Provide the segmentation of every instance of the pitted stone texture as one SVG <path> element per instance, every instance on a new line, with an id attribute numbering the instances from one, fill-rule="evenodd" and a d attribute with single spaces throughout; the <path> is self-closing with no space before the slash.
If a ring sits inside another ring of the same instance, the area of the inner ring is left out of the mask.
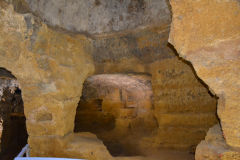
<path id="1" fill-rule="evenodd" d="M 218 160 L 221 158 L 222 154 L 228 150 L 228 148 L 223 137 L 223 135 L 221 131 L 220 125 L 218 124 L 209 129 L 209 130 L 205 139 L 205 141 L 201 141 L 201 142 L 197 147 L 195 157 L 196 160 Z"/>
<path id="2" fill-rule="evenodd" d="M 129 37 L 127 32 L 120 40 L 118 35 L 112 34 L 112 38 L 116 40 L 112 43 L 101 43 L 101 39 L 96 40 L 95 43 L 90 39 L 78 34 L 72 34 L 48 28 L 45 24 L 37 20 L 30 14 L 21 15 L 13 11 L 13 8 L 0 1 L 1 6 L 0 27 L 0 65 L 13 72 L 21 86 L 24 101 L 28 132 L 30 136 L 29 141 L 32 153 L 51 156 L 51 152 L 60 156 L 65 147 L 57 148 L 55 153 L 44 150 L 39 150 L 39 146 L 43 147 L 47 146 L 53 150 L 58 146 L 56 142 L 65 143 L 63 139 L 73 131 L 74 120 L 77 104 L 81 95 L 83 81 L 94 72 L 94 62 L 96 69 L 96 73 L 143 72 L 152 74 L 154 86 L 153 92 L 157 97 L 154 104 L 159 114 L 163 113 L 165 117 L 172 118 L 167 123 L 171 122 L 176 126 L 175 122 L 182 118 L 181 114 L 186 111 L 189 113 L 196 112 L 210 113 L 214 115 L 215 101 L 207 93 L 207 89 L 202 86 L 197 80 L 188 65 L 183 63 L 175 57 L 174 53 L 167 47 L 167 29 L 162 30 L 160 26 L 143 32 L 134 33 Z M 148 139 L 141 144 L 145 149 L 152 150 L 152 144 L 157 146 L 161 145 L 174 148 L 187 147 L 197 144 L 205 135 L 206 126 L 201 126 L 201 130 L 195 130 L 195 128 L 187 129 L 183 127 L 166 127 L 161 128 L 156 137 L 161 137 L 160 141 L 152 141 Z M 99 50 L 93 47 L 107 48 L 100 53 L 107 51 L 108 55 L 96 62 L 97 57 L 93 63 L 91 55 L 96 56 Z M 196 117 L 189 117 L 189 121 L 201 125 L 201 115 L 195 114 Z M 79 155 L 78 152 L 71 152 L 71 146 L 66 152 Z M 165 85 L 168 85 L 169 89 L 162 90 Z M 123 47 L 126 54 L 120 54 Z M 40 141 L 41 136 L 42 138 L 49 137 L 44 141 Z M 189 90 L 192 86 L 196 86 L 193 91 Z M 124 45 L 119 48 L 119 41 Z M 181 101 L 181 105 L 174 105 Z M 176 110 L 179 114 L 173 115 Z M 207 97 L 208 101 L 202 101 Z M 185 119 L 178 123 L 184 123 Z M 176 89 L 175 87 L 181 87 L 181 89 Z M 110 38 L 107 42 L 112 42 Z M 107 44 L 112 44 L 110 48 Z M 172 135 L 177 132 L 177 136 Z M 118 50 L 119 55 L 116 56 Z M 134 56 L 130 55 L 134 52 Z"/>
<path id="3" fill-rule="evenodd" d="M 239 97 L 240 93 L 240 76 L 239 72 L 240 66 L 240 49 L 239 45 L 240 41 L 240 7 L 239 2 L 235 0 L 229 1 L 217 1 L 219 0 L 206 1 L 202 0 L 198 1 L 185 0 L 181 1 L 173 0 L 171 2 L 173 14 L 173 19 L 171 27 L 171 32 L 169 41 L 173 44 L 181 56 L 190 61 L 193 65 L 197 74 L 209 87 L 211 91 L 219 97 L 218 109 L 218 113 L 225 138 L 228 145 L 238 148 L 240 147 L 240 140 L 239 136 L 240 132 L 240 112 L 239 107 L 240 101 Z"/>
<path id="4" fill-rule="evenodd" d="M 103 33 L 115 31 L 120 31 L 128 29 L 135 29 L 136 27 L 149 25 L 150 24 L 165 23 L 169 23 L 170 17 L 170 12 L 167 4 L 165 0 L 111 0 L 57 0 L 40 0 L 42 1 L 34 0 L 26 0 L 26 1 L 33 12 L 37 13 L 41 18 L 51 25 L 66 29 L 70 31 L 87 32 L 92 34 L 97 33 Z"/>
<path id="5" fill-rule="evenodd" d="M 131 69 L 136 72 L 148 72 L 152 74 L 151 82 L 152 80 L 154 110 L 153 111 L 159 125 L 158 129 L 151 135 L 146 136 L 139 142 L 138 148 L 143 148 L 141 152 L 151 152 L 160 148 L 170 148 L 186 150 L 193 150 L 198 143 L 204 138 L 209 127 L 217 123 L 216 115 L 216 99 L 208 94 L 208 89 L 203 86 L 196 78 L 191 68 L 176 57 L 171 50 L 159 53 L 166 56 L 154 62 L 145 64 L 140 62 L 133 61 L 130 59 L 120 59 L 120 65 L 119 62 L 109 60 L 104 63 L 99 64 L 104 70 L 98 70 L 98 74 L 104 72 L 106 76 L 112 72 L 123 72 L 128 71 Z M 86 111 L 88 109 L 89 113 L 94 112 L 102 113 L 102 111 L 92 111 L 91 105 L 97 109 L 101 103 L 101 101 L 89 101 L 89 109 L 86 104 L 85 103 Z M 114 110 L 123 104 L 119 103 L 110 103 L 106 104 L 102 103 L 102 105 L 106 105 L 110 108 L 114 114 L 118 114 L 120 112 Z M 94 96 L 97 92 L 95 90 L 91 91 L 89 87 L 84 90 L 89 92 L 89 94 L 83 93 L 83 96 L 88 97 Z M 152 47 L 155 43 L 154 35 L 151 41 L 144 46 L 151 51 Z M 80 118 L 85 116 L 89 118 L 86 122 L 95 121 L 92 117 L 98 117 L 96 116 L 88 116 L 82 112 L 83 116 L 77 114 Z M 138 38 L 142 40 L 150 38 L 150 34 L 146 37 L 145 36 Z M 100 125 L 98 126 L 101 128 L 103 121 L 96 120 Z M 119 93 L 116 89 L 115 97 L 119 98 Z M 110 117 L 105 119 L 111 121 L 110 125 L 111 127 L 113 122 Z M 107 89 L 103 87 L 98 89 L 103 92 Z M 110 127 L 105 129 L 108 135 Z M 104 50 L 109 51 L 107 46 Z M 100 84 L 98 80 L 95 85 Z M 118 43 L 117 39 L 113 44 Z M 102 97 L 105 99 L 111 96 Z M 114 52 L 114 47 L 110 49 Z M 86 131 L 90 131 L 91 127 Z M 129 65 L 133 68 L 128 68 Z M 117 83 L 117 80 L 112 82 Z M 116 132 L 118 136 L 120 133 Z M 77 112 L 81 114 L 81 111 Z"/>
<path id="6" fill-rule="evenodd" d="M 211 88 L 219 97 L 218 106 L 218 115 L 221 121 L 221 124 L 227 143 L 233 147 L 240 147 L 239 128 L 240 130 L 240 112 L 239 107 L 240 101 L 239 97 L 240 93 L 240 76 L 238 71 L 240 70 L 240 49 L 239 47 L 240 39 L 237 40 L 227 41 L 219 43 L 212 47 L 207 47 L 187 56 L 191 60 L 193 64 L 196 68 L 197 73 Z"/>
<path id="7" fill-rule="evenodd" d="M 24 102 L 24 108 L 27 119 L 27 128 L 30 136 L 51 135 L 64 135 L 74 130 L 73 129 L 75 112 L 79 98 L 81 95 L 81 87 L 85 78 L 94 71 L 94 67 L 90 57 L 86 54 L 88 46 L 90 46 L 89 40 L 83 36 L 77 34 L 74 38 L 66 33 L 60 33 L 50 29 L 45 25 L 38 21 L 36 21 L 32 15 L 28 14 L 21 15 L 14 12 L 13 7 L 2 1 L 0 3 L 0 37 L 5 37 L 0 39 L 0 62 L 1 66 L 12 72 L 12 73 L 17 79 L 21 86 Z M 50 111 L 53 117 L 43 121 L 38 117 L 44 117 L 44 115 L 49 115 Z M 65 118 L 65 122 L 61 120 Z"/>
<path id="8" fill-rule="evenodd" d="M 198 143 L 204 138 L 207 131 L 210 126 L 214 125 L 217 121 L 215 114 L 216 112 L 216 99 L 208 94 L 208 89 L 201 84 L 195 76 L 191 67 L 179 59 L 171 48 L 167 44 L 169 28 L 166 26 L 149 27 L 141 30 L 131 31 L 123 33 L 119 33 L 108 35 L 97 35 L 93 41 L 94 48 L 92 53 L 96 67 L 95 74 L 132 73 L 146 73 L 152 76 L 154 112 L 160 124 L 159 131 L 154 135 L 142 140 L 140 145 L 144 152 L 147 151 L 151 152 L 157 148 L 170 148 L 188 150 L 193 150 Z M 114 108 L 115 104 L 107 104 Z"/>
<path id="9" fill-rule="evenodd" d="M 202 142 L 197 146 L 195 157 L 196 160 L 238 160 L 240 159 L 240 153 L 236 151 L 235 151 L 227 145 L 225 140 L 224 139 L 223 133 L 219 124 L 218 124 L 210 128 L 204 141 L 200 141 Z"/>
<path id="10" fill-rule="evenodd" d="M 181 1 L 179 0 L 170 0 L 172 8 L 172 21 L 169 42 L 174 45 L 180 56 L 187 56 L 188 53 L 208 46 L 212 46 L 220 42 L 224 41 L 238 38 L 240 35 L 239 29 L 240 23 L 239 16 L 240 18 L 240 3 L 236 0 L 221 0 L 223 1 L 215 0 L 208 1 L 206 0 L 200 0 L 196 1 L 186 0 Z"/>
<path id="11" fill-rule="evenodd" d="M 239 120 L 239 97 L 236 95 L 239 95 L 239 75 L 238 73 L 240 60 L 239 55 L 239 41 L 236 37 L 240 37 L 239 26 L 240 28 L 240 7 L 236 1 L 224 1 L 220 3 L 219 1 L 211 1 L 207 6 L 205 1 L 198 1 L 190 3 L 186 0 L 185 2 L 172 1 L 173 15 L 173 24 L 171 30 L 170 40 L 180 52 L 180 55 L 184 56 L 188 60 L 192 62 L 197 73 L 220 98 L 219 103 L 218 113 L 220 117 L 224 133 L 228 144 L 236 147 L 240 147 L 240 140 L 238 137 L 239 132 L 238 131 L 240 127 Z M 213 24 L 207 27 L 201 27 L 197 33 L 192 26 L 198 25 L 205 26 L 205 24 Z M 188 29 L 186 28 L 191 27 L 187 30 L 185 37 L 182 35 L 184 31 L 178 28 Z M 208 19 L 203 15 L 208 13 L 210 15 Z M 189 5 L 197 9 L 189 10 Z M 225 14 L 221 16 L 222 19 L 217 18 L 222 14 Z M 188 17 L 190 15 L 195 16 L 195 18 Z M 185 45 L 179 45 L 185 41 Z M 190 37 L 194 37 L 194 40 L 191 40 Z M 224 8 L 224 12 L 222 12 L 221 8 Z M 213 28 L 221 28 L 221 30 L 215 29 Z M 177 18 L 182 15 L 181 19 Z M 206 39 L 207 36 L 211 39 Z M 190 23 L 193 25 L 186 25 Z M 217 7 L 217 9 L 212 9 Z"/>

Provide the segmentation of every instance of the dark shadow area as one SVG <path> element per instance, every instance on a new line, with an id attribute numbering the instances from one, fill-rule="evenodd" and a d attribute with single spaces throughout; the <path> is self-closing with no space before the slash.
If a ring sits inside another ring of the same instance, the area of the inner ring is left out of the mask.
<path id="1" fill-rule="evenodd" d="M 14 76 L 8 71 L 2 68 L 0 68 L 0 84 L 3 88 L 3 93 L 1 97 L 0 98 L 0 136 L 1 140 L 0 141 L 0 159 L 3 160 L 13 160 L 14 158 L 21 150 L 27 143 L 28 133 L 27 135 L 26 124 L 26 119 L 24 114 L 23 99 L 22 101 L 21 91 L 18 87 L 13 89 L 11 85 L 11 80 L 16 80 Z"/>
<path id="2" fill-rule="evenodd" d="M 106 113 L 102 113 L 102 99 L 98 99 L 88 100 L 81 97 L 81 99 L 78 105 L 77 112 L 76 111 L 75 125 L 74 132 L 87 132 L 98 133 L 104 130 L 107 131 L 109 131 L 113 129 L 115 125 L 115 118 L 112 114 Z"/>
<path id="3" fill-rule="evenodd" d="M 0 78 L 6 78 L 15 79 L 17 78 L 13 75 L 12 74 L 12 73 L 4 68 L 0 67 Z"/>

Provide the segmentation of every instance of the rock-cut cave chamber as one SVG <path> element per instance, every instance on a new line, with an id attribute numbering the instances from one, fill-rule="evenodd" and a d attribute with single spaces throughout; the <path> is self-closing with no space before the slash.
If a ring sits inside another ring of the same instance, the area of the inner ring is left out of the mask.
<path id="1" fill-rule="evenodd" d="M 239 125 L 237 121 L 239 117 L 237 100 L 239 96 L 239 70 L 239 40 L 236 40 L 239 35 L 240 17 L 239 4 L 237 0 L 222 2 L 215 0 L 210 1 L 168 0 L 90 0 L 86 1 L 72 0 L 4 0 L 0 2 L 0 142 L 0 160 L 12 160 L 25 144 L 29 144 L 31 157 L 50 157 L 83 158 L 89 160 L 191 160 L 210 160 L 214 159 L 228 160 L 227 156 L 237 155 L 239 144 L 238 133 Z M 230 23 L 227 19 L 220 20 L 215 17 L 234 17 Z M 224 43 L 226 39 L 232 42 Z"/>
<path id="2" fill-rule="evenodd" d="M 140 156 L 155 154 L 160 150 L 166 150 L 170 153 L 168 149 L 183 151 L 189 153 L 194 152 L 196 146 L 205 136 L 207 129 L 217 122 L 216 115 L 216 99 L 209 94 L 206 89 L 198 80 L 182 85 L 183 79 L 175 77 L 171 83 L 167 85 L 162 85 L 158 82 L 154 82 L 152 87 L 152 76 L 147 74 L 126 73 L 122 74 L 99 74 L 91 76 L 85 80 L 83 85 L 82 96 L 78 104 L 75 121 L 75 132 L 90 132 L 95 134 L 98 138 L 102 140 L 104 144 L 113 156 Z M 162 72 L 173 78 L 171 73 L 174 69 L 169 72 L 167 66 Z M 192 80 L 196 79 L 193 74 L 185 76 L 193 78 Z M 180 73 L 184 73 L 184 68 L 179 68 Z M 158 103 L 163 103 L 160 109 Z"/>

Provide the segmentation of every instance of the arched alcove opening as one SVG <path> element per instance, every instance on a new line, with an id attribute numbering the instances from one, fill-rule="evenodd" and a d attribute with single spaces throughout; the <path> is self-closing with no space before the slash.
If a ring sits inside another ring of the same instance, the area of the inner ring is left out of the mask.
<path id="1" fill-rule="evenodd" d="M 217 122 L 216 115 L 216 99 L 210 95 L 208 89 L 195 77 L 191 67 L 183 61 L 177 58 L 173 64 L 162 62 L 158 67 L 157 75 L 132 73 L 110 74 L 98 74 L 88 77 L 83 84 L 82 96 L 79 102 L 76 114 L 74 132 L 90 132 L 96 135 L 104 144 L 113 157 L 149 156 L 155 160 L 161 157 L 169 160 L 177 157 L 180 159 L 189 160 L 193 159 L 196 146 L 205 136 L 209 128 Z"/>
<path id="2" fill-rule="evenodd" d="M 146 74 L 101 74 L 97 75 L 94 75 L 90 77 L 84 82 L 83 93 L 77 109 L 77 112 L 75 122 L 75 132 L 91 132 L 97 135 L 97 137 L 103 141 L 110 153 L 114 156 L 126 156 L 139 155 L 141 152 L 137 146 L 143 137 L 149 137 L 158 129 L 158 123 L 153 113 L 152 96 L 151 76 Z"/>
<path id="3" fill-rule="evenodd" d="M 7 70 L 3 68 L 0 68 L 0 117 L 1 121 L 0 126 L 0 139 L 1 137 L 0 144 L 0 159 L 5 160 L 11 160 L 21 151 L 22 147 L 26 145 L 28 136 L 26 128 L 26 122 L 25 124 L 26 119 L 24 113 L 24 107 L 20 88 L 16 78 Z"/>

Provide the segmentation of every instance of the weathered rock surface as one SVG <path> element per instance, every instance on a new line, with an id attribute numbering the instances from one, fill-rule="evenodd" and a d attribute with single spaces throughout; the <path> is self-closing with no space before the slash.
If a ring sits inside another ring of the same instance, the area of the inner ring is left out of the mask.
<path id="1" fill-rule="evenodd" d="M 1 1 L 0 4 L 0 37 L 5 37 L 0 39 L 0 62 L 1 66 L 11 71 L 14 76 L 16 76 L 21 87 L 24 103 L 24 109 L 27 120 L 27 128 L 29 136 L 29 143 L 33 153 L 38 150 L 39 144 L 35 145 L 32 143 L 34 139 L 40 136 L 47 135 L 63 136 L 70 132 L 73 132 L 74 120 L 77 104 L 81 95 L 81 87 L 85 78 L 94 70 L 90 57 L 85 53 L 90 41 L 86 38 L 80 35 L 72 36 L 65 34 L 58 34 L 58 32 L 50 29 L 45 25 L 34 20 L 34 17 L 29 14 L 22 15 L 15 13 L 12 7 Z M 52 139 L 54 142 L 54 137 Z"/>
<path id="2" fill-rule="evenodd" d="M 157 27 L 154 27 L 137 31 L 118 34 L 104 35 L 98 35 L 93 40 L 94 49 L 92 54 L 96 68 L 95 74 L 120 73 L 146 73 L 152 75 L 153 101 L 155 112 L 159 121 L 161 121 L 159 131 L 154 142 L 150 140 L 143 141 L 142 145 L 147 147 L 143 150 L 151 150 L 159 146 L 168 148 L 187 149 L 194 147 L 205 135 L 207 127 L 208 128 L 216 123 L 215 115 L 216 107 L 216 100 L 208 94 L 208 91 L 196 78 L 191 67 L 179 59 L 167 44 L 169 28 L 165 25 Z M 181 138 L 183 137 L 192 137 L 190 138 Z"/>
<path id="3" fill-rule="evenodd" d="M 200 141 L 202 142 L 197 146 L 195 158 L 197 160 L 236 160 L 240 159 L 240 154 L 227 145 L 223 135 L 223 133 L 219 124 L 218 124 L 210 128 L 204 141 Z"/>
<path id="4" fill-rule="evenodd" d="M 220 119 L 222 128 L 227 145 L 228 145 L 236 149 L 240 147 L 240 140 L 239 136 L 240 132 L 240 112 L 239 107 L 240 101 L 239 97 L 240 93 L 240 76 L 239 72 L 240 62 L 240 50 L 239 46 L 240 40 L 240 8 L 239 1 L 235 0 L 229 1 L 220 1 L 216 0 L 208 1 L 193 1 L 185 0 L 181 1 L 173 0 L 171 2 L 173 15 L 173 19 L 171 27 L 171 32 L 169 40 L 174 46 L 182 57 L 183 57 L 192 63 L 197 74 L 209 87 L 211 91 L 219 97 L 218 106 L 218 115 Z M 200 149 L 196 151 L 200 153 Z"/>
<path id="5" fill-rule="evenodd" d="M 88 137 L 81 133 L 77 135 L 73 133 L 75 115 L 78 102 L 82 93 L 82 86 L 87 77 L 93 74 L 124 73 L 134 72 L 152 74 L 151 79 L 154 99 L 153 102 L 155 116 L 159 126 L 155 136 L 143 139 L 139 145 L 143 150 L 151 152 L 156 148 L 164 148 L 187 149 L 193 148 L 199 141 L 203 139 L 208 128 L 216 122 L 215 112 L 216 106 L 216 99 L 210 96 L 207 89 L 197 80 L 190 66 L 178 59 L 174 52 L 167 45 L 169 28 L 165 21 L 160 22 L 159 26 L 113 34 L 92 36 L 87 37 L 83 35 L 70 33 L 65 31 L 61 31 L 52 27 L 50 28 L 36 17 L 29 13 L 21 14 L 15 12 L 12 6 L 0 0 L 0 37 L 5 37 L 0 39 L 0 62 L 1 66 L 12 72 L 19 82 L 22 91 L 24 103 L 24 110 L 27 120 L 27 128 L 29 136 L 28 143 L 30 144 L 32 156 L 48 156 L 85 158 L 90 160 L 101 159 L 111 159 L 112 157 L 102 142 L 92 135 Z M 86 143 L 86 151 L 82 148 Z M 52 1 L 45 1 L 47 5 Z M 91 3 L 94 1 L 84 2 L 80 3 Z M 155 3 L 162 3 L 162 1 L 158 1 Z M 103 32 L 111 31 L 107 29 Z M 79 148 L 84 151 L 79 151 Z"/>
<path id="6" fill-rule="evenodd" d="M 153 0 L 149 1 L 145 0 L 115 0 L 111 1 L 107 0 L 90 0 L 86 1 L 82 0 L 57 0 L 59 1 L 51 0 L 44 0 L 40 1 L 36 0 L 25 0 L 29 5 L 30 9 L 37 14 L 50 25 L 55 26 L 66 29 L 70 31 L 87 32 L 92 34 L 97 33 L 103 33 L 115 31 L 120 31 L 128 29 L 134 29 L 139 26 L 143 27 L 147 25 L 153 24 L 157 24 L 161 22 L 169 23 L 170 17 L 170 13 L 167 4 L 165 0 Z"/>
<path id="7" fill-rule="evenodd" d="M 30 143 L 36 146 L 38 146 L 38 150 L 32 150 L 31 155 L 42 157 L 41 156 L 61 157 L 65 157 L 80 158 L 92 160 L 102 160 L 107 159 L 111 160 L 113 159 L 106 148 L 100 140 L 93 134 L 85 132 L 80 133 L 69 134 L 65 137 L 57 136 L 53 138 L 52 136 L 45 136 L 37 137 L 33 139 L 30 139 Z M 53 147 L 53 146 L 57 146 L 58 147 Z"/>
<path id="8" fill-rule="evenodd" d="M 152 96 L 151 76 L 134 74 L 100 74 L 89 77 L 85 82 L 83 89 L 83 94 L 78 107 L 75 122 L 75 132 L 80 132 L 87 131 L 96 134 L 108 148 L 112 155 L 116 156 L 125 155 L 123 156 L 132 155 L 144 155 L 139 145 L 143 137 L 151 137 L 153 133 L 158 129 L 158 122 L 154 116 L 152 102 Z"/>
<path id="9" fill-rule="evenodd" d="M 198 81 L 188 81 L 187 84 L 195 86 L 196 90 L 180 86 L 178 87 L 177 76 L 173 82 L 176 87 L 175 89 L 166 86 L 166 84 L 160 88 L 154 86 L 155 92 L 154 98 L 152 91 L 151 80 L 155 80 L 152 76 L 131 74 L 100 74 L 89 77 L 84 84 L 82 97 L 79 104 L 75 121 L 75 132 L 86 131 L 94 133 L 102 140 L 112 154 L 117 156 L 122 155 L 144 155 L 153 150 L 157 151 L 159 147 L 166 148 L 171 148 L 192 150 L 194 147 L 205 135 L 206 130 L 212 125 L 216 123 L 216 118 L 214 114 L 216 105 L 216 101 L 208 95 L 206 89 L 199 90 L 197 87 Z M 192 98 L 193 103 L 189 100 L 183 100 L 187 95 L 180 95 L 185 93 L 190 94 L 198 94 L 198 98 Z M 161 73 L 168 73 L 167 68 L 162 68 Z M 162 76 L 160 82 L 168 79 L 169 84 L 169 78 Z M 206 103 L 200 103 L 201 99 L 205 99 Z M 181 71 L 187 72 L 182 65 Z M 179 94 L 176 90 L 179 87 Z M 182 106 L 178 106 L 183 102 Z M 178 67 L 173 67 L 174 69 Z M 163 85 L 164 83 L 159 83 Z M 187 105 L 192 105 L 191 107 Z M 154 101 L 155 105 L 153 106 Z"/>
<path id="10" fill-rule="evenodd" d="M 197 147 L 195 157 L 196 160 L 203 160 L 207 159 L 212 160 L 219 160 L 222 156 L 224 151 L 225 153 L 228 149 L 228 146 L 227 146 L 223 137 L 223 134 L 221 130 L 220 125 L 216 125 L 209 129 L 209 130 L 206 137 L 205 136 L 205 141 L 201 141 L 201 142 Z"/>

